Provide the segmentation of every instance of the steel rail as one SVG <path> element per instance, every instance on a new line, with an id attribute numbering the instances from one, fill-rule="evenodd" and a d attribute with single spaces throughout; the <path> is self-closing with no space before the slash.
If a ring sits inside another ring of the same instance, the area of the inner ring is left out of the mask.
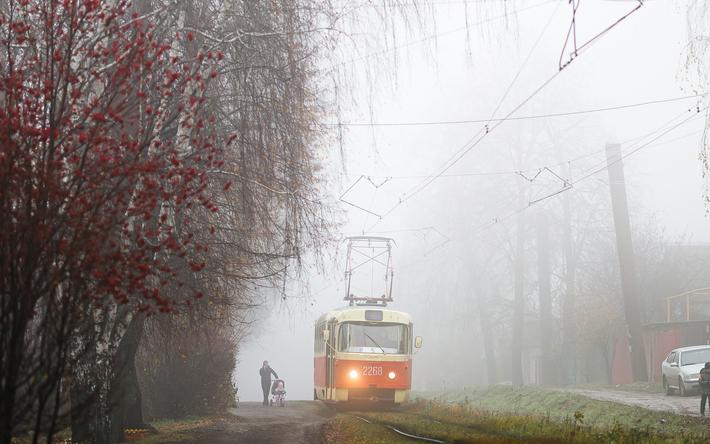
<path id="1" fill-rule="evenodd" d="M 390 425 L 382 423 L 372 421 L 362 417 L 355 415 L 351 415 L 360 420 L 369 424 L 374 424 L 382 426 L 402 436 L 421 441 L 442 444 L 446 444 L 446 441 L 444 441 L 432 438 L 411 434 L 398 429 Z"/>

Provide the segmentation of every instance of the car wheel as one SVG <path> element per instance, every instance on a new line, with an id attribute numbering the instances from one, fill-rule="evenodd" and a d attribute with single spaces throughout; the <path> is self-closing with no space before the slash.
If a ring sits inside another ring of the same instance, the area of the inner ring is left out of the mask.
<path id="1" fill-rule="evenodd" d="M 665 376 L 663 376 L 662 381 L 663 388 L 665 392 L 666 395 L 671 395 L 673 394 L 673 390 L 668 384 Z"/>
<path id="2" fill-rule="evenodd" d="M 687 393 L 686 389 L 682 380 L 683 379 L 679 377 L 678 383 L 679 389 L 679 394 L 682 398 L 683 397 L 687 396 Z"/>

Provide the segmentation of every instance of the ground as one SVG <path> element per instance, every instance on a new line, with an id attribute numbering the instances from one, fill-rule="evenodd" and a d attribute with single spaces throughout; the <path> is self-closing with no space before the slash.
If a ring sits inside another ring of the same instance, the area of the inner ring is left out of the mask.
<path id="1" fill-rule="evenodd" d="M 196 436 L 196 442 L 202 443 L 229 444 L 236 442 L 251 443 L 277 444 L 283 443 L 295 444 L 318 443 L 320 439 L 320 433 L 321 427 L 334 413 L 321 403 L 309 401 L 290 401 L 286 407 L 265 407 L 258 403 L 241 403 L 239 408 L 229 410 L 232 416 L 225 420 L 217 422 L 210 428 L 201 430 Z"/>
<path id="2" fill-rule="evenodd" d="M 234 443 L 293 444 L 320 443 L 321 426 L 335 414 L 320 402 L 306 401 L 289 401 L 286 407 L 266 407 L 258 403 L 246 402 L 240 403 L 239 408 L 231 408 L 227 415 L 194 421 L 192 424 L 188 421 L 183 422 L 181 427 L 177 431 L 173 422 L 155 424 L 162 434 L 151 436 L 139 442 L 147 444 L 154 443 L 230 444 Z"/>
<path id="3" fill-rule="evenodd" d="M 448 442 L 483 442 L 487 443 L 510 442 L 599 442 L 612 440 L 616 442 L 708 442 L 710 420 L 698 417 L 699 396 L 686 397 L 670 396 L 652 391 L 625 388 L 589 387 L 571 389 L 513 388 L 505 385 L 487 388 L 469 389 L 443 394 L 419 394 L 420 400 L 396 411 L 335 412 L 318 401 L 290 401 L 286 407 L 265 407 L 258 403 L 244 403 L 224 415 L 176 422 L 155 423 L 161 433 L 142 440 L 142 444 L 173 443 L 309 443 L 337 444 L 413 442 L 394 432 L 393 428 L 413 434 Z"/>

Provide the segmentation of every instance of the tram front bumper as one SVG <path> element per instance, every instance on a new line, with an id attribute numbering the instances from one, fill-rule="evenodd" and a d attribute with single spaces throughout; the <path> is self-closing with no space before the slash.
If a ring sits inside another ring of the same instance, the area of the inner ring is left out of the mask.
<path id="1" fill-rule="evenodd" d="M 383 403 L 393 403 L 398 404 L 408 401 L 409 397 L 409 390 L 402 390 L 383 388 L 337 388 L 335 394 L 336 401 L 372 402 Z"/>

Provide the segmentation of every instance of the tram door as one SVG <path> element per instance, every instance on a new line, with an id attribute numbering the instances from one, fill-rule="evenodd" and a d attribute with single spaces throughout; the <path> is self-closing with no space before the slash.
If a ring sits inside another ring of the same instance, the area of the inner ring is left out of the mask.
<path id="1" fill-rule="evenodd" d="M 336 334 L 336 323 L 332 321 L 327 324 L 327 328 L 329 332 L 329 336 L 326 345 L 326 394 L 325 399 L 332 400 L 335 395 L 335 354 L 336 340 L 335 342 Z"/>

